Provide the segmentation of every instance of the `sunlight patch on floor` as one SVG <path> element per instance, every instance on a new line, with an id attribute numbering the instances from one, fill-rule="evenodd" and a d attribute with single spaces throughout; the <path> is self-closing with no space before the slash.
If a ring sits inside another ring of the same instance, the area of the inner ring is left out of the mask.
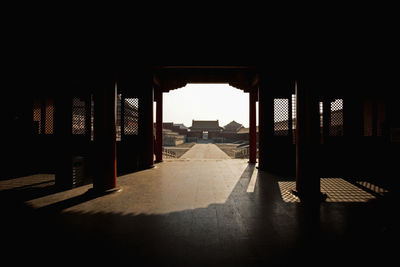
<path id="1" fill-rule="evenodd" d="M 164 214 L 192 209 L 207 208 L 214 204 L 222 204 L 226 202 L 237 185 L 248 164 L 245 160 L 230 160 L 167 161 L 161 164 L 156 168 L 146 170 L 118 177 L 117 184 L 122 190 L 120 192 L 91 199 L 63 208 L 62 212 L 81 212 L 86 213 L 95 212 L 108 212 L 137 215 Z M 40 208 L 73 198 L 85 193 L 90 185 L 31 200 L 28 204 L 34 208 Z"/>
<path id="2" fill-rule="evenodd" d="M 296 182 L 290 181 L 279 181 L 278 184 L 280 191 L 282 199 L 285 202 L 300 202 L 300 199 L 291 192 L 291 191 L 296 189 Z"/>
<path id="3" fill-rule="evenodd" d="M 257 181 L 258 173 L 258 169 L 255 168 L 252 175 L 248 186 L 246 192 L 248 193 L 252 193 L 254 192 Z"/>
<path id="4" fill-rule="evenodd" d="M 55 174 L 35 174 L 16 178 L 14 178 L 0 181 L 0 191 L 7 190 L 11 190 L 20 189 L 28 187 L 32 188 L 33 187 L 44 187 L 54 185 Z"/>
<path id="5" fill-rule="evenodd" d="M 356 181 L 356 183 L 378 194 L 382 196 L 386 193 L 390 192 L 386 189 L 369 182 L 365 181 Z"/>
<path id="6" fill-rule="evenodd" d="M 321 192 L 327 194 L 326 202 L 367 202 L 376 198 L 376 197 L 366 191 L 363 190 L 357 186 L 341 178 L 321 178 Z M 278 183 L 281 194 L 282 200 L 285 202 L 300 202 L 299 198 L 292 194 L 291 191 L 296 189 L 296 181 L 280 181 Z M 380 188 L 376 186 L 374 187 L 370 186 L 370 188 L 376 189 L 378 192 L 387 192 L 387 190 Z M 356 182 L 364 186 L 370 184 L 366 182 Z"/>

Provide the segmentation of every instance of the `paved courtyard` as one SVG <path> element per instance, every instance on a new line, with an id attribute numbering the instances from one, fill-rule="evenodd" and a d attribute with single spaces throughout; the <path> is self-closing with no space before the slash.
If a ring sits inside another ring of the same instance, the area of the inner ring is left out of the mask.
<path id="1" fill-rule="evenodd" d="M 182 159 L 230 159 L 230 157 L 224 152 L 214 144 L 195 144 L 193 147 L 180 157 Z"/>
<path id="2" fill-rule="evenodd" d="M 2 260 L 17 265 L 25 263 L 56 264 L 104 264 L 150 266 L 290 266 L 301 264 L 342 266 L 350 264 L 361 266 L 369 263 L 387 265 L 394 254 L 392 231 L 395 224 L 391 205 L 378 196 L 384 191 L 374 192 L 361 184 L 351 183 L 343 179 L 329 178 L 325 183 L 332 202 L 308 206 L 298 202 L 290 192 L 294 185 L 294 179 L 260 171 L 243 159 L 205 159 L 206 150 L 216 157 L 223 156 L 211 145 L 193 146 L 205 158 L 166 161 L 153 168 L 118 177 L 119 192 L 103 196 L 95 196 L 86 193 L 91 185 L 60 192 L 54 189 L 54 175 L 35 175 L 27 177 L 0 181 L 1 234 L 3 245 Z M 363 195 L 353 198 L 349 190 L 354 190 Z"/>

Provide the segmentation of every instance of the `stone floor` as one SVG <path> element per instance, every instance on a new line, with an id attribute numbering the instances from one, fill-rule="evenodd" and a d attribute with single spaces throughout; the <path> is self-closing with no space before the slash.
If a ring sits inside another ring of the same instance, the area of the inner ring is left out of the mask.
<path id="1" fill-rule="evenodd" d="M 193 147 L 180 157 L 182 159 L 230 159 L 230 157 L 224 152 L 214 144 L 209 143 L 211 144 L 195 144 Z"/>
<path id="2" fill-rule="evenodd" d="M 374 265 L 385 266 L 395 258 L 397 250 L 394 235 L 396 223 L 394 205 L 388 189 L 362 181 L 357 181 L 344 178 L 325 178 L 320 187 L 328 194 L 328 201 L 320 204 L 300 203 L 290 192 L 295 184 L 293 178 L 260 171 L 245 160 L 223 159 L 183 159 L 163 162 L 150 169 L 118 177 L 119 192 L 102 196 L 97 196 L 86 193 L 90 185 L 60 192 L 55 189 L 53 175 L 35 175 L 22 178 L 0 181 L 2 261 L 14 264 L 40 264 L 44 265 L 69 264 L 108 264 L 138 266 L 291 266 L 301 264 L 312 264 L 336 266 L 352 265 L 357 266 Z"/>

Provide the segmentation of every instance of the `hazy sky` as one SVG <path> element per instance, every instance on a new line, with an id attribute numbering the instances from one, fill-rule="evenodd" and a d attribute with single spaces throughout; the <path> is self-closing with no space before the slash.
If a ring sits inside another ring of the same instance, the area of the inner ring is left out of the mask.
<path id="1" fill-rule="evenodd" d="M 219 120 L 219 125 L 224 126 L 233 120 L 248 127 L 249 119 L 249 94 L 226 84 L 188 84 L 187 86 L 179 89 L 173 90 L 168 93 L 163 93 L 163 122 L 183 123 L 189 128 L 192 124 L 192 120 Z"/>

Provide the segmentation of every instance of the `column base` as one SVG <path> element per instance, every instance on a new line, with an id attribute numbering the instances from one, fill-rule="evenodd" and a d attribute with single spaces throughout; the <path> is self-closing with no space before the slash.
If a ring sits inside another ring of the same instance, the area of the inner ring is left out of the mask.
<path id="1" fill-rule="evenodd" d="M 101 196 L 110 194 L 120 192 L 122 191 L 122 188 L 118 187 L 114 188 L 105 190 L 93 188 L 88 189 L 88 190 L 85 194 L 97 196 Z"/>
<path id="2" fill-rule="evenodd" d="M 256 166 L 257 169 L 263 171 L 267 170 L 266 169 L 265 166 L 259 165 L 258 163 L 258 166 Z"/>
<path id="3" fill-rule="evenodd" d="M 163 162 L 163 160 L 155 160 L 155 163 L 159 163 Z"/>
<path id="4" fill-rule="evenodd" d="M 305 194 L 295 190 L 291 190 L 291 193 L 296 196 L 303 202 L 325 202 L 327 198 L 327 194 L 320 192 L 318 194 L 314 194 L 310 195 L 311 194 Z"/>

